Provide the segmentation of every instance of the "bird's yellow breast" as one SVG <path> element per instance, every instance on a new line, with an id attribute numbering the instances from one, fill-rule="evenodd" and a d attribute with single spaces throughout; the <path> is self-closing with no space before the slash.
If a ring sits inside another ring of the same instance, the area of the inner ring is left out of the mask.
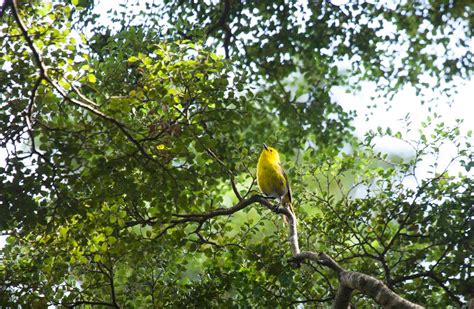
<path id="1" fill-rule="evenodd" d="M 287 188 L 286 181 L 281 168 L 279 160 L 271 160 L 271 157 L 266 156 L 262 154 L 259 159 L 257 166 L 257 182 L 260 189 L 264 194 L 270 196 L 274 197 L 279 198 L 286 194 Z"/>

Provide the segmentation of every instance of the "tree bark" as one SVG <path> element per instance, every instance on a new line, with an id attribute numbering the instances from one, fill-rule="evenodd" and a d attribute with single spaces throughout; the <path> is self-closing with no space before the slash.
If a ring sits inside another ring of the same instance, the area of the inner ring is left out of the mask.
<path id="1" fill-rule="evenodd" d="M 390 289 L 381 281 L 368 275 L 356 272 L 348 271 L 344 271 L 339 274 L 339 279 L 341 286 L 349 287 L 347 291 L 351 289 L 357 290 L 373 299 L 384 308 L 398 308 L 402 309 L 405 308 L 409 309 L 424 308 L 408 301 L 404 299 Z"/>
<path id="2" fill-rule="evenodd" d="M 352 289 L 347 286 L 343 284 L 340 284 L 336 294 L 332 308 L 335 309 L 346 309 L 350 308 L 350 302 L 352 295 L 353 289 Z"/>

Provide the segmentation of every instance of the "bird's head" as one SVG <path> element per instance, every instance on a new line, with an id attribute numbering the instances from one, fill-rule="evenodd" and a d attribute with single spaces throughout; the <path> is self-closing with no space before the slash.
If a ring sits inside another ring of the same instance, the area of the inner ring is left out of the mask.
<path id="1" fill-rule="evenodd" d="M 280 162 L 279 154 L 277 150 L 264 144 L 263 143 L 263 148 L 260 157 L 272 162 Z"/>

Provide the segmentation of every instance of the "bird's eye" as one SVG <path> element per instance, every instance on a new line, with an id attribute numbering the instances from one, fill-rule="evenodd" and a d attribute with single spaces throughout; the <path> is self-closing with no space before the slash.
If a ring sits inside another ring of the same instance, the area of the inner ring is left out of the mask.
<path id="1" fill-rule="evenodd" d="M 271 153 L 273 150 L 270 150 Z"/>

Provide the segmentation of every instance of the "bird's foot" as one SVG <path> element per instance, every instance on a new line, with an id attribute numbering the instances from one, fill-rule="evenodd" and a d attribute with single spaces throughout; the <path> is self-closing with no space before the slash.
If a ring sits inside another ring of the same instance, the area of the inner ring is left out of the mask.
<path id="1" fill-rule="evenodd" d="M 277 203 L 268 208 L 272 211 L 278 213 L 278 208 L 279 210 L 280 203 L 277 202 Z M 265 195 L 259 195 L 262 197 L 267 200 L 273 200 L 277 199 L 276 197 Z"/>
<path id="2" fill-rule="evenodd" d="M 273 212 L 278 213 L 278 210 L 280 205 L 281 204 L 277 203 L 275 204 L 270 208 Z"/>

